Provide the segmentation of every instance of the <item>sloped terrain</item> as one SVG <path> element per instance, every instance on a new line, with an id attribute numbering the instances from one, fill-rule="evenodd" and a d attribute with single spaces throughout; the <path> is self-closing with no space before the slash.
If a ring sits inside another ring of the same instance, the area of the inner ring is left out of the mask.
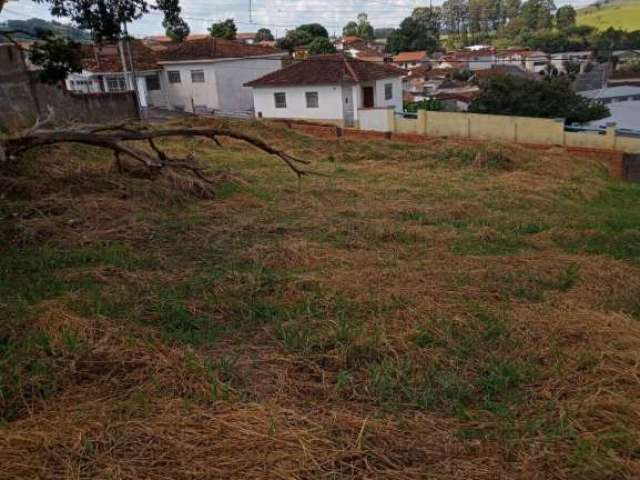
<path id="1" fill-rule="evenodd" d="M 605 165 L 594 159 L 571 157 L 561 149 L 537 150 L 494 144 L 470 144 L 441 139 L 419 146 L 385 142 L 326 141 L 304 136 L 277 125 L 239 124 L 242 128 L 315 163 L 313 168 L 328 175 L 297 180 L 280 162 L 242 144 L 226 141 L 227 149 L 215 149 L 207 141 L 189 140 L 163 144 L 176 152 L 195 152 L 221 178 L 215 199 L 197 198 L 168 181 L 116 173 L 106 152 L 72 145 L 36 151 L 21 167 L 1 172 L 0 233 L 0 478 L 90 479 L 290 478 L 631 479 L 640 476 L 640 186 L 608 179 Z"/>

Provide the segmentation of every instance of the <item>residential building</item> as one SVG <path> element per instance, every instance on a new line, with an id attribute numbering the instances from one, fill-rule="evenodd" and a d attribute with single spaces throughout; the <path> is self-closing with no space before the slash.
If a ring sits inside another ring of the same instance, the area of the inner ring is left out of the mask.
<path id="1" fill-rule="evenodd" d="M 492 65 L 490 68 L 475 70 L 470 80 L 475 83 L 479 83 L 486 80 L 491 77 L 498 76 L 509 75 L 532 80 L 540 80 L 541 76 L 524 70 L 518 66 L 514 65 Z"/>
<path id="2" fill-rule="evenodd" d="M 613 87 L 609 87 L 595 90 L 588 90 L 579 92 L 582 96 L 603 104 L 609 104 L 623 102 L 640 101 L 640 87 L 634 86 L 617 86 Z M 638 111 L 638 115 L 640 116 L 640 111 Z"/>
<path id="3" fill-rule="evenodd" d="M 236 34 L 236 40 L 242 42 L 246 44 L 253 45 L 255 42 L 256 32 L 251 33 L 249 32 L 241 32 Z"/>
<path id="4" fill-rule="evenodd" d="M 624 133 L 634 133 L 640 136 L 640 100 L 631 100 L 622 102 L 612 103 L 608 105 L 610 112 L 610 116 L 600 120 L 589 122 L 589 126 L 597 128 L 606 128 L 614 123 L 619 132 Z"/>
<path id="5" fill-rule="evenodd" d="M 244 87 L 245 83 L 281 68 L 283 59 L 289 57 L 287 52 L 256 45 L 250 45 L 239 42 L 209 37 L 205 39 L 185 42 L 158 54 L 158 64 L 162 67 L 166 80 L 170 108 L 195 112 L 210 111 L 235 112 L 249 112 L 253 110 L 253 100 L 251 89 Z"/>
<path id="6" fill-rule="evenodd" d="M 391 109 L 401 114 L 403 110 L 402 78 L 405 72 L 389 64 L 364 61 L 347 57 L 343 54 L 317 56 L 298 62 L 245 84 L 253 89 L 253 93 L 256 117 L 264 118 L 298 119 L 340 125 L 357 125 L 362 110 L 371 109 Z"/>
<path id="7" fill-rule="evenodd" d="M 426 66 L 430 66 L 430 63 L 427 51 L 412 51 L 410 52 L 401 52 L 393 57 L 393 63 L 400 68 L 411 69 Z"/>
<path id="8" fill-rule="evenodd" d="M 582 72 L 590 62 L 592 58 L 592 54 L 591 51 L 578 51 L 574 52 L 567 52 L 551 54 L 550 57 L 550 63 L 556 68 L 559 73 L 566 73 L 566 65 L 569 63 L 576 63 L 580 65 L 580 72 Z"/>
<path id="9" fill-rule="evenodd" d="M 503 65 L 516 65 L 526 71 L 534 73 L 539 73 L 544 72 L 551 60 L 549 55 L 541 51 L 533 51 L 525 49 L 509 49 L 496 53 L 496 64 Z"/>
<path id="10" fill-rule="evenodd" d="M 66 80 L 66 86 L 69 91 L 85 93 L 117 92 L 134 90 L 133 75 L 128 65 L 129 51 L 135 67 L 135 73 L 141 106 L 168 107 L 168 102 L 165 79 L 162 73 L 162 68 L 157 62 L 157 53 L 138 40 L 132 40 L 128 44 L 87 45 L 83 47 L 82 71 L 78 73 L 71 73 Z"/>

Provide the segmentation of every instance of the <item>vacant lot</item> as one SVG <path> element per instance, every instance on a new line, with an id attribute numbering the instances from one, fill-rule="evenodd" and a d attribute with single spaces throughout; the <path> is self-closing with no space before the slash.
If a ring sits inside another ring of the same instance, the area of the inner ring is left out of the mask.
<path id="1" fill-rule="evenodd" d="M 624 0 L 602 5 L 600 8 L 592 7 L 578 10 L 577 24 L 582 25 L 587 25 L 595 27 L 601 30 L 605 30 L 610 27 L 627 31 L 640 30 L 640 0 Z"/>
<path id="2" fill-rule="evenodd" d="M 392 143 L 317 140 L 271 125 L 241 127 L 314 162 L 314 168 L 329 175 L 298 180 L 278 161 L 235 141 L 222 151 L 199 139 L 165 144 L 178 151 L 195 151 L 220 178 L 217 199 L 198 199 L 181 192 L 186 185 L 113 173 L 110 156 L 99 150 L 68 146 L 39 151 L 23 167 L 1 173 L 0 237 L 0 478 L 96 479 L 289 478 L 632 479 L 640 476 L 640 187 L 608 179 L 605 166 L 596 160 L 570 157 L 562 149 L 541 151 L 512 146 L 465 144 L 443 139 L 421 146 Z"/>

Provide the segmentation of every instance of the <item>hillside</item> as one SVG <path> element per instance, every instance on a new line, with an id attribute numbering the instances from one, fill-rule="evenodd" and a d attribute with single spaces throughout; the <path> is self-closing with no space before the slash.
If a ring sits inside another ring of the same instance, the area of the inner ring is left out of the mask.
<path id="1" fill-rule="evenodd" d="M 32 18 L 27 20 L 8 20 L 6 28 L 0 28 L 0 30 L 20 30 L 30 32 L 35 36 L 38 30 L 49 30 L 60 36 L 68 38 L 77 41 L 91 41 L 91 35 L 87 32 L 79 29 L 70 25 L 64 24 L 54 21 L 48 21 L 36 18 Z M 12 36 L 16 39 L 29 40 L 33 38 L 22 34 L 16 34 Z"/>
<path id="2" fill-rule="evenodd" d="M 622 0 L 618 1 L 613 1 L 577 10 L 578 14 L 577 23 L 580 25 L 588 25 L 596 27 L 601 30 L 611 27 L 628 31 L 640 30 L 640 0 Z"/>
<path id="3" fill-rule="evenodd" d="M 633 479 L 640 470 L 640 186 L 611 180 L 600 160 L 570 156 L 563 149 L 531 150 L 524 147 L 435 139 L 425 146 L 385 142 L 330 141 L 304 136 L 278 124 L 229 123 L 311 161 L 324 175 L 297 180 L 280 162 L 238 142 L 221 140 L 230 148 L 220 149 L 201 139 L 162 144 L 179 154 L 196 153 L 219 178 L 217 198 L 196 198 L 175 178 L 146 179 L 140 172 L 116 173 L 110 154 L 87 147 L 58 146 L 35 152 L 23 166 L 5 164 L 0 172 L 0 367 L 0 478 L 227 479 L 577 479 Z"/>

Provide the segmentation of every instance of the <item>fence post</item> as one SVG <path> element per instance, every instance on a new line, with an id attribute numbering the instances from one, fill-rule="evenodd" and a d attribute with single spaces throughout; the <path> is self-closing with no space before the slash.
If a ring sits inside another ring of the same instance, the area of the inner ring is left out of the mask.
<path id="1" fill-rule="evenodd" d="M 614 150 L 616 145 L 616 124 L 614 123 L 608 123 L 607 126 L 606 130 L 607 144 L 612 150 Z"/>
<path id="2" fill-rule="evenodd" d="M 427 131 L 427 111 L 425 110 L 418 110 L 417 113 L 416 132 L 417 134 L 426 135 Z"/>

